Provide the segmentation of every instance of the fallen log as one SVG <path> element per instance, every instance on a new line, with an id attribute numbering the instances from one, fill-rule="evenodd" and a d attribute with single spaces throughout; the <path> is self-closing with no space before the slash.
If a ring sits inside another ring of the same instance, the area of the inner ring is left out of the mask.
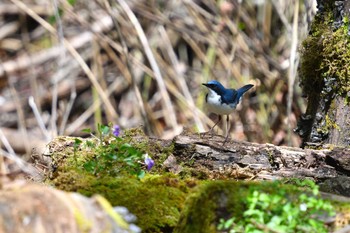
<path id="1" fill-rule="evenodd" d="M 270 144 L 262 144 L 247 142 L 242 142 L 231 140 L 222 146 L 224 138 L 218 136 L 208 137 L 203 137 L 198 134 L 185 134 L 178 135 L 174 140 L 174 150 L 173 155 L 177 161 L 168 166 L 170 170 L 176 165 L 177 166 L 184 162 L 190 163 L 195 168 L 205 173 L 213 179 L 228 178 L 256 180 L 270 180 L 286 178 L 308 178 L 312 179 L 318 183 L 322 183 L 328 180 L 335 180 L 340 177 L 344 181 L 340 183 L 345 185 L 344 179 L 350 182 L 350 149 L 341 147 L 335 147 L 331 145 L 319 145 L 305 149 L 293 147 L 277 146 Z M 341 193 L 336 192 L 334 193 L 350 196 L 350 187 L 345 188 Z M 326 182 L 332 185 L 338 182 Z M 181 171 L 181 168 L 176 169 Z"/>
<path id="2" fill-rule="evenodd" d="M 164 151 L 159 150 L 151 154 L 152 158 L 161 158 L 164 153 L 169 155 L 162 164 L 164 170 L 179 174 L 189 173 L 190 175 L 200 179 L 226 179 L 249 180 L 261 180 L 290 179 L 294 178 L 303 179 L 309 178 L 320 184 L 327 184 L 327 192 L 346 196 L 350 196 L 350 187 L 345 186 L 350 180 L 349 176 L 350 172 L 350 149 L 328 145 L 319 145 L 304 149 L 295 147 L 277 146 L 270 144 L 262 144 L 247 142 L 242 142 L 231 140 L 223 145 L 224 138 L 219 136 L 205 137 L 199 134 L 184 132 L 170 141 L 156 138 L 149 138 L 143 135 L 138 135 L 133 137 L 133 141 L 143 142 L 148 141 L 149 148 L 158 148 L 160 144 Z M 43 158 L 49 158 L 57 151 L 71 151 L 74 144 L 74 138 L 70 137 L 58 137 L 48 144 L 47 148 L 43 154 Z M 56 164 L 51 164 L 52 170 L 56 170 L 59 165 L 64 158 L 56 158 Z M 66 158 L 69 153 L 63 153 Z M 172 148 L 170 154 L 168 148 Z M 50 162 L 46 162 L 50 167 Z M 342 182 L 337 182 L 338 178 Z"/>

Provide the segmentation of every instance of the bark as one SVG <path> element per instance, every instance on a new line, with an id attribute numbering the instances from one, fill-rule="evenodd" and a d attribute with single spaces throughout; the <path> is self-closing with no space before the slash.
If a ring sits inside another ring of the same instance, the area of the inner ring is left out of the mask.
<path id="1" fill-rule="evenodd" d="M 185 168 L 179 167 L 179 164 L 190 163 L 192 168 L 199 172 L 203 173 L 211 179 L 231 178 L 249 180 L 272 180 L 286 178 L 310 178 L 314 180 L 330 192 L 347 196 L 350 196 L 350 185 L 348 188 L 345 184 L 350 182 L 350 149 L 339 147 L 333 147 L 329 145 L 314 144 L 315 149 L 305 149 L 292 147 L 278 146 L 270 144 L 261 144 L 246 142 L 230 141 L 223 145 L 224 138 L 217 136 L 207 138 L 203 138 L 197 135 L 187 134 L 181 134 L 173 140 L 175 145 L 173 155 L 164 163 L 168 169 L 174 172 L 179 172 Z M 337 182 L 340 178 L 343 182 Z"/>
<path id="2" fill-rule="evenodd" d="M 175 146 L 174 155 L 182 158 L 193 159 L 194 166 L 200 166 L 210 170 L 213 176 L 219 176 L 224 174 L 233 176 L 237 178 L 244 174 L 252 179 L 272 179 L 284 177 L 310 177 L 321 180 L 336 177 L 341 174 L 346 175 L 350 174 L 350 149 L 337 147 L 333 148 L 326 146 L 320 149 L 306 149 L 282 146 L 277 146 L 270 144 L 261 144 L 246 142 L 231 141 L 222 146 L 224 138 L 216 136 L 209 139 L 203 139 L 194 135 L 181 135 L 175 138 Z"/>
<path id="3" fill-rule="evenodd" d="M 349 105 L 344 102 L 344 98 L 337 98 L 333 101 L 335 101 L 337 107 L 334 109 L 334 113 L 333 113 L 335 122 L 338 126 L 337 128 L 333 128 L 331 129 L 327 143 L 340 145 L 347 146 L 345 145 L 350 145 L 350 129 L 349 131 L 350 123 L 350 109 Z"/>

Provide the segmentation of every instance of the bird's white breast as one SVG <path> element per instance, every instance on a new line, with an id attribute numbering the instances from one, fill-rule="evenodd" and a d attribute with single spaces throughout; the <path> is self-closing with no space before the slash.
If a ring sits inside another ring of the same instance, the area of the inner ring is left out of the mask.
<path id="1" fill-rule="evenodd" d="M 207 101 L 206 103 L 209 111 L 216 114 L 221 115 L 227 115 L 233 112 L 236 108 L 236 104 L 229 104 L 221 103 L 221 96 L 220 96 L 214 91 L 210 89 L 206 100 Z"/>

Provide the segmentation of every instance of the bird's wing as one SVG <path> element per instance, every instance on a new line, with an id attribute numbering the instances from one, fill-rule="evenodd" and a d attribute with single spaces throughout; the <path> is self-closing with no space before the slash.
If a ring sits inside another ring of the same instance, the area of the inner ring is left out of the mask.
<path id="1" fill-rule="evenodd" d="M 254 86 L 255 85 L 249 84 L 242 87 L 237 90 L 233 89 L 227 89 L 225 94 L 222 97 L 222 103 L 231 104 L 237 105 L 240 101 L 241 98 L 245 92 L 246 92 Z"/>
<path id="2" fill-rule="evenodd" d="M 234 89 L 227 89 L 225 95 L 222 96 L 222 102 L 226 104 L 230 104 L 234 103 L 237 99 L 237 94 L 238 94 L 236 90 Z"/>
<path id="3" fill-rule="evenodd" d="M 254 86 L 255 85 L 249 84 L 247 85 L 246 85 L 242 87 L 237 90 L 238 95 L 238 99 L 239 98 L 246 92 Z"/>

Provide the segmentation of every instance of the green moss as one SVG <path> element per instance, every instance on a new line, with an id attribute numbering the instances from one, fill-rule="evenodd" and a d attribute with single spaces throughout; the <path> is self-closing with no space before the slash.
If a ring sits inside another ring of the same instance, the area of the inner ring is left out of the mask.
<path id="1" fill-rule="evenodd" d="M 185 207 L 181 215 L 178 226 L 175 228 L 174 233 L 190 233 L 195 232 L 202 233 L 208 233 L 217 232 L 217 227 L 221 219 L 226 219 L 234 218 L 235 222 L 238 223 L 247 219 L 243 214 L 247 209 L 248 202 L 247 197 L 256 190 L 260 193 L 264 193 L 269 196 L 280 196 L 284 202 L 291 202 L 295 199 L 300 201 L 300 195 L 305 195 L 306 192 L 312 195 L 312 193 L 317 186 L 311 181 L 307 182 L 307 180 L 302 181 L 295 179 L 291 182 L 295 182 L 296 186 L 277 181 L 271 182 L 246 182 L 224 181 L 210 181 L 204 182 L 196 188 L 191 196 L 187 199 Z M 342 206 L 344 206 L 344 203 L 331 202 L 337 210 Z M 323 200 L 319 200 L 315 197 L 314 202 L 322 204 Z M 303 219 L 303 221 L 308 222 L 308 219 Z M 349 211 L 348 207 L 345 211 Z"/>
<path id="2" fill-rule="evenodd" d="M 186 180 L 177 178 L 164 172 L 162 167 L 162 163 L 172 151 L 174 146 L 171 143 L 167 144 L 163 144 L 156 140 L 150 139 L 139 129 L 125 130 L 122 137 L 116 138 L 110 134 L 106 134 L 98 139 L 94 138 L 82 139 L 81 137 L 77 142 L 76 138 L 60 137 L 50 143 L 52 153 L 51 157 L 53 161 L 52 166 L 52 174 L 46 182 L 61 190 L 77 192 L 87 196 L 91 196 L 95 194 L 101 194 L 114 206 L 118 205 L 126 207 L 139 218 L 136 224 L 142 228 L 144 232 L 162 232 L 166 229 L 171 229 L 176 225 L 187 194 L 191 187 L 196 186 L 196 181 L 190 179 Z M 106 160 L 102 163 L 98 156 L 102 153 L 109 155 L 118 155 L 119 148 L 114 145 L 124 145 L 125 143 L 129 144 L 138 151 L 149 154 L 152 158 L 156 160 L 156 164 L 152 171 L 161 173 L 164 175 L 147 175 L 141 180 L 127 172 L 120 169 L 112 164 L 113 160 Z M 86 161 L 93 161 L 98 165 L 104 166 L 102 171 L 95 173 L 84 167 Z"/>
<path id="3" fill-rule="evenodd" d="M 181 179 L 176 176 L 170 174 L 164 175 L 148 175 L 144 179 L 140 180 L 132 176 L 116 177 L 107 176 L 97 177 L 77 169 L 72 168 L 59 171 L 57 177 L 50 182 L 58 188 L 67 191 L 75 191 L 87 196 L 91 196 L 95 194 L 99 194 L 103 196 L 114 206 L 124 206 L 128 208 L 131 213 L 135 214 L 138 218 L 136 224 L 142 228 L 143 232 L 179 232 L 183 233 L 192 232 L 215 232 L 220 219 L 228 219 L 234 217 L 239 222 L 243 217 L 243 213 L 247 207 L 247 196 L 254 190 L 258 190 L 267 194 L 275 194 L 277 189 L 281 196 L 287 195 L 291 198 L 306 190 L 299 190 L 301 181 L 292 178 L 288 183 L 296 184 L 298 187 L 280 182 L 249 182 L 221 181 L 197 181 L 194 179 Z"/>
<path id="4" fill-rule="evenodd" d="M 323 54 L 324 58 L 322 61 L 320 68 L 324 70 L 322 78 L 334 78 L 335 80 L 330 88 L 334 90 L 334 92 L 341 96 L 346 95 L 350 90 L 350 80 L 349 76 L 350 72 L 350 38 L 347 33 L 348 33 L 348 25 L 343 26 L 335 31 L 327 30 L 323 35 Z"/>
<path id="5" fill-rule="evenodd" d="M 319 132 L 317 133 L 328 134 L 330 130 L 335 129 L 337 129 L 339 131 L 341 130 L 339 126 L 336 123 L 336 122 L 331 119 L 328 114 L 326 114 L 325 121 L 324 120 L 324 125 L 318 129 Z"/>
<path id="6" fill-rule="evenodd" d="M 320 17 L 316 16 L 311 26 L 310 35 L 302 42 L 300 68 L 299 72 L 301 79 L 301 84 L 305 93 L 310 94 L 315 92 L 319 93 L 323 86 L 322 72 L 324 71 L 320 70 L 323 58 L 323 52 L 322 35 L 326 29 L 328 31 L 328 25 L 322 23 L 322 19 Z"/>
<path id="7" fill-rule="evenodd" d="M 151 172 L 162 172 L 164 169 L 162 165 L 164 161 L 173 151 L 174 147 L 173 143 L 148 138 L 139 128 L 124 131 L 122 136 L 117 138 L 111 133 L 103 135 L 103 137 L 82 138 L 62 137 L 55 138 L 49 145 L 51 153 L 51 157 L 52 161 L 50 178 L 55 177 L 58 170 L 73 167 L 88 170 L 92 173 L 96 174 L 100 173 L 111 174 L 109 175 L 130 171 L 130 173 L 136 173 L 147 168 L 142 163 L 144 154 L 148 154 L 156 163 Z M 125 156 L 129 156 L 129 160 L 123 160 Z M 122 163 L 127 163 L 130 169 L 126 166 Z M 133 159 L 138 161 L 128 161 Z M 127 146 L 131 149 L 126 149 Z"/>
<path id="8" fill-rule="evenodd" d="M 142 228 L 144 232 L 163 232 L 176 226 L 187 195 L 193 185 L 193 181 L 187 181 L 181 180 L 171 175 L 155 176 L 147 176 L 141 181 L 134 177 L 111 177 L 107 176 L 101 177 L 96 177 L 88 173 L 71 169 L 73 170 L 61 171 L 57 177 L 50 182 L 61 190 L 78 192 L 86 196 L 91 196 L 95 194 L 99 194 L 103 196 L 114 206 L 123 206 L 127 207 L 129 211 L 137 216 L 138 220 L 136 224 Z"/>
<path id="9" fill-rule="evenodd" d="M 154 170 L 159 172 L 163 170 L 163 166 L 162 165 L 164 162 L 168 157 L 168 156 L 172 154 L 174 149 L 174 143 L 170 142 L 154 140 L 151 140 L 147 146 L 148 153 L 152 156 L 152 158 L 156 160 L 157 162 Z"/>
<path id="10" fill-rule="evenodd" d="M 321 69 L 326 71 L 322 74 L 324 78 L 331 77 L 336 79 L 332 87 L 338 95 L 343 96 L 347 94 L 350 90 L 350 81 L 349 77 L 350 69 L 350 37 L 346 34 L 344 32 L 343 28 L 339 28 L 336 32 L 331 32 L 327 31 L 324 35 L 323 45 L 324 47 L 324 58 L 321 64 Z"/>
<path id="11" fill-rule="evenodd" d="M 174 143 L 156 139 L 152 139 L 145 135 L 145 134 L 140 127 L 138 128 L 133 128 L 123 131 L 122 137 L 121 137 L 123 141 L 128 142 L 134 147 L 138 150 L 142 151 L 150 155 L 157 162 L 152 170 L 152 171 L 157 172 L 161 172 L 163 169 L 162 164 L 173 151 L 174 149 Z"/>
<path id="12" fill-rule="evenodd" d="M 301 67 L 299 71 L 301 78 L 301 84 L 304 90 L 309 96 L 313 93 L 321 93 L 322 90 L 325 95 L 336 93 L 338 95 L 345 96 L 350 90 L 350 79 L 348 74 L 350 73 L 350 38 L 348 35 L 348 24 L 346 19 L 343 26 L 334 31 L 332 27 L 332 14 L 316 16 L 311 26 L 310 35 L 302 42 L 301 57 Z"/>
<path id="13" fill-rule="evenodd" d="M 299 122 L 297 131 L 303 139 L 303 147 L 306 142 L 315 142 L 326 141 L 331 133 L 335 132 L 331 129 L 338 129 L 333 109 L 338 109 L 339 106 L 334 106 L 335 99 L 339 97 L 344 99 L 344 104 L 349 106 L 350 100 L 350 39 L 348 27 L 349 21 L 347 17 L 343 17 L 343 25 L 338 28 L 339 22 L 333 23 L 334 17 L 333 13 L 334 5 L 334 1 L 324 1 L 324 6 L 320 12 L 316 15 L 312 23 L 309 35 L 302 43 L 300 51 L 301 55 L 299 71 L 302 89 L 304 93 L 308 96 L 308 100 L 306 112 Z"/>
<path id="14" fill-rule="evenodd" d="M 138 128 L 131 128 L 123 131 L 122 137 L 126 139 L 127 138 L 131 139 L 134 138 L 139 138 L 141 137 L 145 139 L 146 138 L 147 138 L 144 132 L 141 127 L 136 127 Z"/>
<path id="15" fill-rule="evenodd" d="M 197 232 L 199 233 L 204 232 L 206 233 L 217 232 L 216 228 L 221 218 L 227 219 L 233 217 L 238 221 L 243 217 L 242 214 L 246 207 L 246 198 L 251 189 L 261 190 L 270 193 L 275 192 L 283 187 L 286 193 L 296 192 L 297 189 L 293 186 L 285 185 L 279 182 L 246 182 L 224 181 L 208 181 L 203 184 L 198 186 L 187 200 L 184 211 L 182 212 L 179 224 L 174 231 L 176 233 L 188 233 Z"/>
<path id="16" fill-rule="evenodd" d="M 206 232 L 216 232 L 216 224 L 219 222 L 216 216 L 216 212 L 220 211 L 224 211 L 223 215 L 228 215 L 234 208 L 236 211 L 243 212 L 242 205 L 238 203 L 243 199 L 240 190 L 240 186 L 238 182 L 220 181 L 215 182 L 209 182 L 198 187 L 188 200 L 185 208 L 181 216 L 178 227 L 174 231 L 175 233 Z M 228 202 L 226 206 L 223 206 L 222 210 L 218 204 L 221 197 Z M 227 206 L 232 207 L 225 210 L 226 207 Z"/>
<path id="17" fill-rule="evenodd" d="M 176 232 L 216 232 L 216 227 L 220 218 L 228 219 L 234 215 L 239 221 L 246 207 L 246 198 L 251 189 L 256 189 L 272 193 L 284 186 L 284 190 L 296 190 L 277 182 L 249 183 L 229 181 L 198 181 L 198 179 L 210 179 L 209 174 L 204 168 L 192 166 L 190 157 L 194 153 L 192 147 L 177 148 L 174 152 L 174 144 L 170 142 L 163 144 L 156 140 L 135 136 L 130 138 L 125 134 L 122 138 L 135 146 L 150 154 L 154 158 L 164 159 L 170 154 L 180 154 L 184 159 L 181 163 L 183 169 L 179 176 L 172 175 L 165 172 L 160 162 L 156 160 L 157 169 L 151 173 L 156 173 L 160 175 L 147 175 L 141 180 L 127 173 L 123 173 L 112 176 L 108 172 L 96 173 L 89 172 L 76 165 L 88 157 L 93 156 L 95 147 L 89 146 L 85 139 L 74 151 L 74 140 L 70 139 L 66 141 L 59 139 L 61 146 L 56 146 L 53 154 L 56 164 L 55 175 L 47 182 L 62 190 L 78 192 L 87 196 L 99 194 L 106 198 L 113 206 L 124 206 L 139 218 L 136 224 L 142 228 L 143 232 L 172 232 L 176 226 Z M 84 220 L 77 215 L 77 219 L 83 229 L 88 229 L 88 225 L 84 225 Z M 76 160 L 71 158 L 76 154 Z"/>
<path id="18" fill-rule="evenodd" d="M 182 168 L 183 166 L 181 173 L 179 174 L 182 178 L 186 179 L 191 178 L 195 178 L 199 180 L 202 180 L 209 179 L 209 173 L 207 169 L 203 167 L 191 167 L 190 165 L 182 163 Z"/>
<path id="19" fill-rule="evenodd" d="M 59 136 L 49 143 L 48 148 L 49 146 L 49 150 L 53 152 L 51 156 L 52 161 L 51 165 L 54 167 L 59 167 L 64 166 L 66 162 L 65 162 L 67 158 L 72 157 L 70 156 L 74 154 L 74 149 L 73 145 L 76 138 L 74 137 L 67 137 Z"/>

